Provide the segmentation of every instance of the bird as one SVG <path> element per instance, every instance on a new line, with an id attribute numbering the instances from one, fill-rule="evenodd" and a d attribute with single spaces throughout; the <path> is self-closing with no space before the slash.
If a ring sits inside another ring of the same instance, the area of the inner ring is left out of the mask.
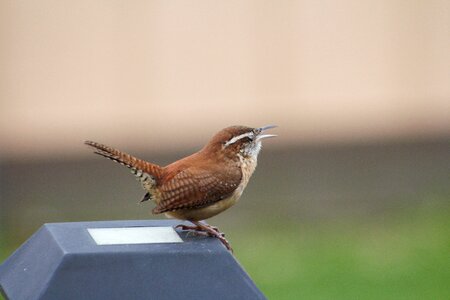
<path id="1" fill-rule="evenodd" d="M 228 250 L 232 252 L 231 244 L 225 239 L 225 234 L 215 227 L 203 221 L 212 217 L 226 210 L 238 202 L 257 165 L 257 158 L 262 146 L 262 140 L 267 138 L 276 137 L 276 135 L 264 133 L 269 130 L 278 126 L 270 125 L 255 128 L 237 125 L 225 128 L 221 130 L 212 137 L 200 151 L 176 161 L 166 166 L 162 166 L 143 160 L 121 151 L 97 142 L 86 140 L 85 144 L 93 148 L 94 153 L 119 163 L 129 168 L 146 192 L 141 202 L 152 200 L 157 205 L 152 209 L 152 214 L 163 214 L 167 217 L 190 222 L 193 226 L 182 224 L 175 227 L 178 228 L 219 239 Z"/>

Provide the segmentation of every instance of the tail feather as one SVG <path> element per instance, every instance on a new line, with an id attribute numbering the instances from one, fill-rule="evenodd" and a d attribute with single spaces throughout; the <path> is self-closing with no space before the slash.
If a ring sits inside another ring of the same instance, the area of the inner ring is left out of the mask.
<path id="1" fill-rule="evenodd" d="M 94 148 L 94 153 L 119 163 L 129 168 L 131 171 L 143 185 L 146 190 L 148 190 L 153 187 L 157 180 L 161 177 L 162 169 L 160 166 L 142 160 L 123 152 L 105 145 L 91 141 L 85 141 L 85 144 Z"/>

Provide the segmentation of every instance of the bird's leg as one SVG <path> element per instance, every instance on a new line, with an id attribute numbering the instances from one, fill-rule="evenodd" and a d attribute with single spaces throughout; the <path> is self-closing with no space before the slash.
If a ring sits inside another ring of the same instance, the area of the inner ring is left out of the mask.
<path id="1" fill-rule="evenodd" d="M 221 236 L 225 237 L 225 233 L 221 232 L 220 231 L 218 227 L 210 225 L 205 222 L 200 221 L 198 222 L 212 229 L 221 235 Z"/>
<path id="2" fill-rule="evenodd" d="M 194 235 L 211 236 L 211 234 L 205 231 L 200 227 L 196 226 L 192 226 L 181 224 L 178 225 L 174 227 L 177 228 L 179 228 L 184 231 L 188 231 L 188 236 L 190 232 L 191 233 Z"/>
<path id="3" fill-rule="evenodd" d="M 213 237 L 215 237 L 219 239 L 229 251 L 233 252 L 232 248 L 231 248 L 230 244 L 225 238 L 223 233 L 219 232 L 217 227 L 215 227 L 215 228 L 211 226 L 198 221 L 190 221 L 194 224 L 198 226 L 197 227 L 202 229 L 202 231 Z"/>
<path id="4" fill-rule="evenodd" d="M 179 228 L 182 230 L 189 230 L 194 231 L 198 233 L 205 232 L 205 231 L 203 228 L 196 225 L 197 226 L 191 226 L 183 224 L 178 224 L 180 225 L 175 226 L 175 228 Z M 224 237 L 225 235 L 224 233 L 220 232 L 219 228 L 215 226 L 212 226 L 202 222 L 199 222 L 208 227 L 209 227 Z M 209 233 L 207 234 L 210 236 L 216 236 Z"/>
<path id="5" fill-rule="evenodd" d="M 202 229 L 198 226 L 192 226 L 181 224 L 178 225 L 174 227 L 176 228 L 180 228 L 182 230 L 201 231 L 203 231 L 203 229 Z"/>
<path id="6" fill-rule="evenodd" d="M 207 225 L 208 226 L 215 231 L 223 236 L 225 236 L 225 233 L 221 232 L 220 232 L 219 228 L 215 226 Z"/>

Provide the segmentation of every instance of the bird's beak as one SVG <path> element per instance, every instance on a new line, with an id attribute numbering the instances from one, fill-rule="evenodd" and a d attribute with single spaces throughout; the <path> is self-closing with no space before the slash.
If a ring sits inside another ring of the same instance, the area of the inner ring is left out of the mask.
<path id="1" fill-rule="evenodd" d="M 263 132 L 269 129 L 275 128 L 278 126 L 274 125 L 265 125 L 267 126 L 260 127 L 261 133 L 257 136 L 257 140 L 259 140 L 267 138 L 275 137 L 278 135 L 270 134 L 263 134 Z"/>

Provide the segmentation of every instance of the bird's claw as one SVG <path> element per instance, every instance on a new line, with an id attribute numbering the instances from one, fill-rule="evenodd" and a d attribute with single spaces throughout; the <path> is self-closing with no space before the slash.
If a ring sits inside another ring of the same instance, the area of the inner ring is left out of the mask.
<path id="1" fill-rule="evenodd" d="M 188 234 L 191 233 L 193 234 L 206 236 L 218 238 L 222 243 L 229 251 L 233 252 L 229 242 L 225 239 L 225 233 L 221 232 L 220 231 L 218 227 L 208 225 L 208 224 L 198 222 L 194 222 L 195 226 L 191 226 L 183 224 L 176 225 L 175 228 L 178 228 L 184 231 L 189 231 Z"/>

